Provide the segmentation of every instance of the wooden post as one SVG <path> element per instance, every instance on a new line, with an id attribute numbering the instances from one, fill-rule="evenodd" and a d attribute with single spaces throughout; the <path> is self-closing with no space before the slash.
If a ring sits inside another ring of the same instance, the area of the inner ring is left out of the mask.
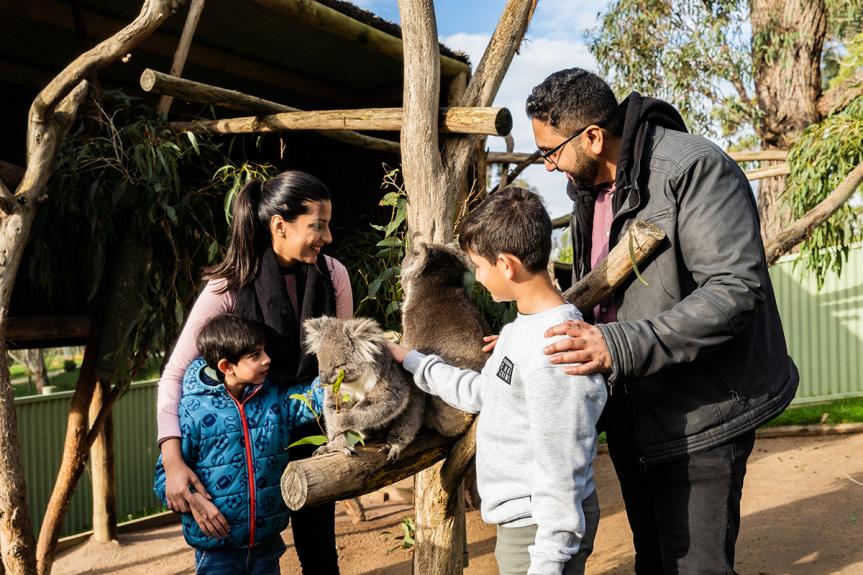
<path id="1" fill-rule="evenodd" d="M 177 49 L 172 62 L 171 71 L 171 75 L 179 77 L 182 74 L 199 20 L 205 5 L 205 0 L 191 0 L 188 13 Z M 168 114 L 173 98 L 164 94 L 160 99 L 157 108 L 157 113 L 161 116 L 166 118 Z"/>
<path id="2" fill-rule="evenodd" d="M 114 459 L 113 428 L 112 416 L 108 415 L 105 419 L 102 427 L 90 449 L 90 460 L 92 475 L 93 515 L 93 536 L 96 541 L 106 543 L 117 539 L 116 490 L 116 485 Z M 89 422 L 91 429 L 98 415 L 102 409 L 111 389 L 110 381 L 100 378 L 97 382 L 91 402 L 89 413 Z"/>
<path id="3" fill-rule="evenodd" d="M 140 78 L 140 85 L 144 91 L 157 93 L 195 102 L 206 103 L 243 112 L 266 115 L 282 112 L 298 112 L 302 110 L 239 92 L 188 80 L 149 69 L 145 69 Z M 350 131 L 327 130 L 317 132 L 325 137 L 359 147 L 398 154 L 400 150 L 399 142 L 376 138 Z"/>
<path id="4" fill-rule="evenodd" d="M 256 116 L 192 122 L 170 122 L 169 127 L 176 131 L 207 132 L 222 134 L 257 133 L 276 132 L 294 130 L 346 130 L 397 131 L 402 130 L 403 114 L 402 108 L 368 108 L 351 110 L 329 110 L 279 113 L 266 116 Z M 474 107 L 470 108 L 441 108 L 439 118 L 439 131 L 444 132 L 470 134 L 505 135 L 512 129 L 512 116 L 507 108 Z"/>

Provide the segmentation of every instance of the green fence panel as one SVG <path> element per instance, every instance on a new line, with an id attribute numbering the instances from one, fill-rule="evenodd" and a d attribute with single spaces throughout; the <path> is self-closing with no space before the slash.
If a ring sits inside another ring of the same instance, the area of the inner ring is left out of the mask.
<path id="1" fill-rule="evenodd" d="M 117 486 L 117 512 L 119 521 L 161 509 L 161 505 L 152 492 L 153 467 L 157 458 L 155 409 L 156 401 L 156 382 L 133 383 L 127 392 L 117 403 L 112 411 L 114 427 L 115 471 Z M 72 392 L 65 392 L 44 396 L 23 397 L 15 400 L 19 432 L 28 490 L 28 498 L 36 532 L 41 526 L 47 504 L 54 486 L 61 459 Z M 77 485 L 60 535 L 64 536 L 92 529 L 92 492 L 89 464 Z"/>
<path id="2" fill-rule="evenodd" d="M 863 246 L 854 246 L 840 276 L 830 273 L 819 293 L 815 280 L 803 272 L 802 266 L 794 267 L 795 257 L 784 258 L 771 268 L 771 275 L 790 353 L 800 371 L 800 385 L 794 403 L 800 403 L 858 396 L 863 396 Z"/>

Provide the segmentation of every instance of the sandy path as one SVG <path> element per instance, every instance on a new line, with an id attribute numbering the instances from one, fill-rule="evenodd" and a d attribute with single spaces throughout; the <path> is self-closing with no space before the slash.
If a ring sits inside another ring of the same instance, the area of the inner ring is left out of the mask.
<path id="1" fill-rule="evenodd" d="M 834 437 L 759 439 L 751 458 L 744 491 L 742 527 L 738 545 L 737 571 L 742 575 L 863 575 L 863 484 L 863 459 L 863 434 Z M 119 544 L 103 545 L 90 542 L 61 555 L 54 566 L 55 575 L 86 573 L 96 574 L 163 575 L 193 572 L 193 554 L 185 545 L 177 525 L 122 536 Z M 410 573 L 410 553 L 401 549 L 390 551 L 399 543 L 381 532 L 387 530 L 400 534 L 399 521 L 412 513 L 410 506 L 389 502 L 372 505 L 368 511 L 370 520 L 355 526 L 340 509 L 337 526 L 342 575 L 398 575 Z M 595 551 L 588 564 L 589 574 L 631 573 L 633 556 L 629 530 L 609 458 L 602 453 L 596 462 L 597 481 L 603 513 Z M 468 514 L 470 562 L 466 575 L 491 575 L 497 573 L 494 558 L 494 529 L 482 523 L 477 511 Z M 288 530 L 284 535 L 290 547 L 282 562 L 284 574 L 300 573 Z"/>

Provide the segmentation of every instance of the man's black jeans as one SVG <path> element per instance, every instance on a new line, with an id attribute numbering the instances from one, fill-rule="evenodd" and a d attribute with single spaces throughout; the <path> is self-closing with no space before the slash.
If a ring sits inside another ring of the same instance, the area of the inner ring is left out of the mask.
<path id="1" fill-rule="evenodd" d="M 639 460 L 639 453 L 635 444 L 631 420 L 618 411 L 608 422 L 607 435 L 610 455 L 619 479 L 636 552 L 635 572 L 640 575 L 672 574 L 733 575 L 735 545 L 740 523 L 740 503 L 747 460 L 753 448 L 755 433 L 751 431 L 714 448 L 682 459 L 645 468 Z"/>

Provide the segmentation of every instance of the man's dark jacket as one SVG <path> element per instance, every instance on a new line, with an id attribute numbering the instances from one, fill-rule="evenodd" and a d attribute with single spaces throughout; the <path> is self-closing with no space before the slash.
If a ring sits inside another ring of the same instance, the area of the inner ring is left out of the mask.
<path id="1" fill-rule="evenodd" d="M 682 119 L 670 104 L 633 93 L 620 106 L 625 118 L 617 171 L 610 245 L 614 246 L 636 218 L 660 227 L 668 236 L 654 253 L 638 267 L 647 287 L 633 276 L 614 294 L 618 321 L 599 325 L 612 357 L 613 370 L 608 379 L 612 395 L 621 394 L 629 406 L 636 441 L 646 466 L 671 460 L 708 449 L 756 427 L 779 414 L 793 398 L 800 378 L 786 345 L 766 262 L 755 201 L 745 174 L 719 147 L 703 138 L 687 133 Z M 590 269 L 591 231 L 593 216 L 593 190 L 576 190 L 570 185 L 568 192 L 574 203 L 571 224 L 575 259 L 574 280 L 581 279 Z"/>

